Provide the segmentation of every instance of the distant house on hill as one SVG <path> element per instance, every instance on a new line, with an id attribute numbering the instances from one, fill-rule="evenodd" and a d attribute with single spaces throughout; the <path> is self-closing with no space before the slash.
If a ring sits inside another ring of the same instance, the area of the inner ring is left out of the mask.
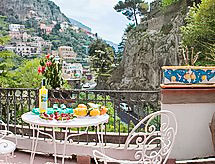
<path id="1" fill-rule="evenodd" d="M 25 26 L 24 25 L 16 24 L 10 24 L 9 26 L 9 30 L 15 32 L 19 32 L 20 30 L 25 28 Z"/>
<path id="2" fill-rule="evenodd" d="M 26 43 L 20 42 L 22 43 L 17 44 L 15 52 L 21 56 L 24 57 L 31 57 L 37 55 L 39 55 L 41 52 L 39 48 L 37 47 L 33 47 L 35 46 L 27 45 Z"/>
<path id="3" fill-rule="evenodd" d="M 69 63 L 63 62 L 62 66 L 63 78 L 66 80 L 71 81 L 75 80 L 76 82 L 77 80 L 80 81 L 83 73 L 83 69 L 82 64 L 78 63 Z"/>
<path id="4" fill-rule="evenodd" d="M 67 22 L 63 22 L 60 24 L 61 30 L 60 28 L 60 32 L 64 32 L 65 30 L 69 28 L 69 23 Z"/>
<path id="5" fill-rule="evenodd" d="M 26 42 L 29 40 L 27 39 L 31 39 L 31 35 L 27 34 L 27 32 L 24 32 L 22 35 L 22 39 L 25 43 Z"/>
<path id="6" fill-rule="evenodd" d="M 77 54 L 78 53 L 75 53 L 72 47 L 66 46 L 62 46 L 58 48 L 59 54 L 59 55 L 64 61 L 69 62 L 74 59 L 76 58 Z"/>
<path id="7" fill-rule="evenodd" d="M 18 31 L 9 31 L 9 35 L 12 39 L 21 40 L 22 38 L 22 34 Z"/>
<path id="8" fill-rule="evenodd" d="M 54 26 L 54 24 L 48 26 L 44 23 L 41 23 L 40 26 L 40 30 L 44 32 L 46 34 L 50 34 L 51 33 Z"/>

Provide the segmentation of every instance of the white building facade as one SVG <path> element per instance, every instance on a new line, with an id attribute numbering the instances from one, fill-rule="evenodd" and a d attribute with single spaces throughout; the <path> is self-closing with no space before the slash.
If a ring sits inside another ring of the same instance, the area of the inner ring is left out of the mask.
<path id="1" fill-rule="evenodd" d="M 26 28 L 25 27 L 24 25 L 16 24 L 10 24 L 9 26 L 9 30 L 12 31 L 13 31 L 16 32 L 14 31 L 18 32 L 22 29 Z"/>

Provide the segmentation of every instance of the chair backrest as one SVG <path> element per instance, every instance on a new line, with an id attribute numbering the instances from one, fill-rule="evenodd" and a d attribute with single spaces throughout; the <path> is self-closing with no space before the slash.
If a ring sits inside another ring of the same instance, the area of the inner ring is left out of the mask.
<path id="1" fill-rule="evenodd" d="M 0 133 L 0 139 L 3 139 L 5 137 L 7 133 L 4 131 L 7 131 L 7 127 L 5 123 L 1 120 L 0 121 L 0 128 L 1 126 Z"/>
<path id="2" fill-rule="evenodd" d="M 4 130 L 7 130 L 7 126 L 1 119 L 0 121 L 0 126 L 2 131 L 3 129 L 1 128 L 4 128 Z"/>
<path id="3" fill-rule="evenodd" d="M 125 144 L 125 146 L 126 150 L 129 146 L 130 145 L 135 144 L 139 147 L 138 148 L 134 156 L 135 160 L 139 161 L 138 163 L 162 164 L 165 164 L 167 160 L 172 149 L 177 131 L 177 124 L 175 115 L 171 112 L 169 111 L 163 110 L 151 114 L 147 116 L 143 119 L 133 128 L 131 132 L 130 132 Z M 137 130 L 141 128 L 143 127 L 143 132 Z M 158 122 L 159 127 L 155 127 Z"/>

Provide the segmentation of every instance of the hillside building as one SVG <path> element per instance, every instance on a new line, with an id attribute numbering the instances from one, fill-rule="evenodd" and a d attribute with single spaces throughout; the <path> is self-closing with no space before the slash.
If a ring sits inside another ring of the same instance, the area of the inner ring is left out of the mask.
<path id="1" fill-rule="evenodd" d="M 20 40 L 22 39 L 22 34 L 18 31 L 9 31 L 9 37 L 10 35 L 11 39 Z"/>
<path id="2" fill-rule="evenodd" d="M 46 34 L 50 34 L 51 33 L 54 26 L 54 24 L 47 26 L 46 24 L 42 23 L 40 25 L 40 30 L 44 33 Z"/>
<path id="3" fill-rule="evenodd" d="M 71 81 L 75 80 L 79 80 L 80 81 L 82 77 L 83 71 L 83 69 L 82 64 L 78 63 L 67 63 L 64 61 L 62 65 L 63 78 L 66 80 Z"/>
<path id="4" fill-rule="evenodd" d="M 62 59 L 63 60 L 69 63 L 70 62 L 71 62 L 77 57 L 77 53 L 75 53 L 72 47 L 66 46 L 62 46 L 58 48 L 59 55 Z"/>
<path id="5" fill-rule="evenodd" d="M 14 52 L 16 51 L 16 47 L 12 45 L 6 45 L 5 48 L 6 50 Z"/>
<path id="6" fill-rule="evenodd" d="M 60 32 L 63 32 L 69 28 L 69 23 L 67 22 L 63 22 L 60 24 L 61 30 L 60 28 Z"/>
<path id="7" fill-rule="evenodd" d="M 71 24 L 70 28 L 77 33 L 79 33 L 79 27 L 72 25 Z"/>
<path id="8" fill-rule="evenodd" d="M 28 45 L 24 43 L 21 43 L 17 44 L 15 51 L 17 54 L 23 57 L 33 57 L 33 56 L 41 54 L 41 50 L 37 47 L 35 45 L 35 47 Z"/>
<path id="9" fill-rule="evenodd" d="M 34 41 L 40 42 L 38 41 L 43 41 L 45 40 L 41 37 L 35 36 L 30 38 Z"/>
<path id="10" fill-rule="evenodd" d="M 27 32 L 25 32 L 22 34 L 22 38 L 23 42 L 27 42 L 30 38 L 31 40 L 31 35 L 27 34 Z"/>
<path id="11" fill-rule="evenodd" d="M 10 24 L 9 27 L 10 32 L 11 31 L 18 32 L 22 29 L 26 28 L 25 27 L 24 25 L 16 24 Z"/>

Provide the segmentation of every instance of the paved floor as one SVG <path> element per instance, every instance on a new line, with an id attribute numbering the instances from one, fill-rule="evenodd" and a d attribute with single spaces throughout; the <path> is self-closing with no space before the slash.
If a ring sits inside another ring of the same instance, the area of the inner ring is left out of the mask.
<path id="1" fill-rule="evenodd" d="M 10 164 L 29 164 L 30 154 L 31 153 L 16 151 L 15 153 L 15 157 L 10 159 Z M 34 164 L 54 164 L 54 157 L 46 155 L 36 155 L 34 160 Z M 66 159 L 65 162 L 65 164 L 77 164 L 76 159 Z M 4 157 L 0 156 L 0 164 L 6 164 L 6 163 L 4 159 Z M 61 164 L 61 158 L 58 158 L 58 163 Z"/>

